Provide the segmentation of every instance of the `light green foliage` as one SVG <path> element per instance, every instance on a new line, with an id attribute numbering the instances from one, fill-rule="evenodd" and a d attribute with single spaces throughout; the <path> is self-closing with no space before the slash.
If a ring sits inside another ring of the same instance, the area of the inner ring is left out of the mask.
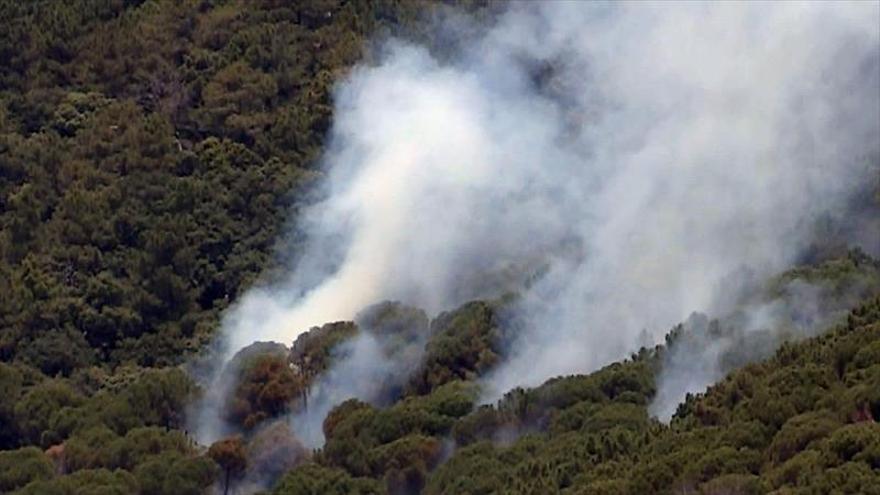
<path id="1" fill-rule="evenodd" d="M 78 432 L 65 443 L 65 464 L 68 471 L 104 467 L 110 469 L 120 468 L 130 470 L 154 456 L 162 454 L 188 455 L 194 453 L 194 449 L 189 440 L 179 431 L 170 431 L 156 427 L 145 427 L 132 429 L 124 436 L 118 436 L 104 426 Z"/>

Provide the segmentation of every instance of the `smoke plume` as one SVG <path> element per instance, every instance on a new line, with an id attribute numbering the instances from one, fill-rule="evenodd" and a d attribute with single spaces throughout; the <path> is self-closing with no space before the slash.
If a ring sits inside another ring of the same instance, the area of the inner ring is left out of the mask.
<path id="1" fill-rule="evenodd" d="M 849 309 L 871 295 L 880 294 L 880 264 L 867 259 L 856 258 L 844 273 L 837 274 L 837 280 L 812 282 L 798 277 L 787 281 L 772 294 L 767 294 L 767 288 L 750 287 L 738 293 L 752 296 L 733 307 L 722 301 L 712 306 L 715 311 L 729 311 L 711 322 L 705 314 L 694 313 L 668 336 L 657 381 L 657 393 L 650 407 L 651 414 L 663 420 L 670 419 L 687 393 L 700 392 L 721 379 L 729 372 L 756 360 L 769 358 L 783 342 L 813 336 L 835 323 L 844 321 Z M 766 286 L 766 280 L 760 283 Z"/>
<path id="2" fill-rule="evenodd" d="M 364 307 L 380 300 L 398 300 L 435 314 L 473 298 L 494 295 L 503 273 L 542 273 L 523 290 L 517 310 L 527 324 L 509 344 L 508 358 L 484 381 L 485 400 L 492 400 L 514 385 L 535 385 L 556 374 L 589 371 L 628 354 L 645 331 L 655 340 L 694 311 L 708 311 L 731 274 L 746 269 L 768 275 L 791 265 L 808 245 L 813 220 L 821 215 L 841 215 L 850 199 L 876 180 L 865 163 L 880 152 L 880 3 L 792 3 L 659 3 L 517 2 L 451 54 L 438 59 L 429 49 L 399 40 L 387 41 L 373 63 L 356 68 L 337 88 L 333 128 L 326 156 L 325 198 L 298 221 L 309 242 L 286 283 L 253 289 L 225 316 L 226 358 L 254 340 L 289 342 L 315 324 L 351 318 Z M 350 366 L 375 363 L 376 346 L 367 339 L 350 345 Z M 880 252 L 880 240 L 861 238 L 865 250 Z M 332 395 L 333 378 L 326 380 L 323 393 Z M 346 370 L 330 371 L 330 376 L 348 376 Z"/>

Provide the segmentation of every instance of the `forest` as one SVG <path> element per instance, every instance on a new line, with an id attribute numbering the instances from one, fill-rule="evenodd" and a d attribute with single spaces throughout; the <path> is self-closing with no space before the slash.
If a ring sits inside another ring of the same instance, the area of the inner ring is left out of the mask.
<path id="1" fill-rule="evenodd" d="M 350 321 L 328 322 L 282 344 L 258 343 L 241 350 L 223 371 L 234 387 L 220 414 L 237 432 L 205 446 L 188 431 L 187 415 L 206 391 L 193 370 L 217 336 L 223 314 L 249 287 L 281 278 L 304 240 L 294 227 L 299 213 L 320 199 L 321 157 L 333 119 L 333 85 L 372 53 L 372 43 L 394 35 L 420 41 L 443 57 L 446 41 L 428 27 L 451 8 L 482 19 L 497 15 L 500 3 L 391 0 L 229 0 L 0 0 L 0 473 L 0 492 L 20 495 L 261 493 L 266 495 L 419 494 L 880 494 L 880 260 L 835 238 L 836 229 L 818 230 L 811 253 L 789 270 L 771 276 L 752 297 L 763 302 L 784 301 L 794 280 L 810 283 L 828 317 L 814 333 L 771 345 L 743 332 L 736 315 L 697 315 L 668 330 L 665 340 L 591 373 L 554 377 L 538 386 L 514 388 L 493 404 L 481 403 L 478 385 L 506 356 L 508 340 L 522 323 L 510 310 L 519 294 L 474 300 L 436 315 L 396 301 L 377 301 Z M 325 444 L 313 449 L 290 429 L 290 418 L 310 407 L 311 388 L 344 355 L 345 343 L 367 335 L 385 356 L 415 356 L 404 374 L 381 384 L 381 402 L 348 399 L 332 408 L 321 424 Z M 688 394 L 667 423 L 652 413 L 665 358 L 701 339 L 722 337 L 738 343 L 725 351 L 723 377 L 703 392 Z M 880 210 L 880 155 L 867 158 L 878 179 L 862 206 L 874 215 Z"/>

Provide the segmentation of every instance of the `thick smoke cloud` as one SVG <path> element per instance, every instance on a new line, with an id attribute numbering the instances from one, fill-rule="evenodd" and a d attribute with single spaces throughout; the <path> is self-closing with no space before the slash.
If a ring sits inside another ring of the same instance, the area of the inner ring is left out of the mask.
<path id="1" fill-rule="evenodd" d="M 518 310 L 527 324 L 509 345 L 509 358 L 484 383 L 488 401 L 515 385 L 535 385 L 556 374 L 588 371 L 628 354 L 645 331 L 654 340 L 694 311 L 708 311 L 731 274 L 746 268 L 766 275 L 791 265 L 808 242 L 813 219 L 824 214 L 840 215 L 850 198 L 873 180 L 865 164 L 880 143 L 880 53 L 878 49 L 880 10 L 877 3 L 657 3 L 532 2 L 514 5 L 455 55 L 438 60 L 427 49 L 400 41 L 388 42 L 374 65 L 359 67 L 339 86 L 327 164 L 326 200 L 315 206 L 300 223 L 310 242 L 286 284 L 252 290 L 225 318 L 226 357 L 257 339 L 288 343 L 313 325 L 352 317 L 363 307 L 381 300 L 397 300 L 435 312 L 496 291 L 505 274 L 542 275 L 525 290 Z"/>
<path id="2" fill-rule="evenodd" d="M 571 211 L 569 227 L 584 243 L 584 257 L 572 266 L 560 262 L 528 295 L 525 310 L 534 321 L 516 347 L 513 359 L 500 369 L 492 383 L 497 394 L 516 384 L 537 384 L 547 376 L 590 369 L 626 355 L 643 329 L 656 337 L 695 310 L 708 310 L 729 275 L 745 267 L 768 275 L 792 263 L 808 239 L 810 220 L 823 212 L 839 210 L 845 198 L 866 179 L 856 174 L 868 146 L 877 146 L 877 11 L 852 5 L 693 5 L 654 9 L 633 5 L 603 16 L 553 9 L 543 17 L 553 27 L 577 24 L 565 46 L 572 47 L 575 71 L 589 70 L 589 79 L 569 75 L 581 107 L 600 106 L 587 116 L 576 142 L 589 153 L 579 165 L 600 175 L 578 211 L 589 212 L 590 220 L 578 220 Z M 535 17 L 523 14 L 513 33 L 529 32 Z M 538 41 L 519 38 L 527 46 Z"/>

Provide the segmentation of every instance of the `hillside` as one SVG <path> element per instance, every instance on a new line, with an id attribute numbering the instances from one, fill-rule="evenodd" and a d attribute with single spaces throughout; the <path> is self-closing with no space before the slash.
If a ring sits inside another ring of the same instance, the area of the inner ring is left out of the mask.
<path id="1" fill-rule="evenodd" d="M 88 0 L 73 2 L 3 2 L 0 19 L 3 25 L 0 106 L 0 223 L 0 281 L 2 293 L 0 352 L 4 359 L 26 363 L 53 377 L 98 364 L 175 365 L 209 341 L 223 309 L 261 274 L 269 271 L 285 221 L 313 199 L 309 188 L 321 174 L 317 160 L 330 121 L 332 83 L 362 56 L 366 37 L 399 28 L 417 9 L 414 3 L 343 4 L 333 1 L 279 3 L 141 2 Z M 283 253 L 296 252 L 295 238 Z"/>
<path id="2" fill-rule="evenodd" d="M 241 423 L 245 436 L 222 440 L 206 451 L 181 431 L 181 413 L 196 392 L 190 379 L 177 368 L 137 370 L 123 367 L 102 375 L 97 367 L 69 378 L 48 378 L 24 364 L 0 364 L 6 397 L 15 397 L 2 410 L 4 442 L 21 447 L 0 453 L 2 489 L 25 493 L 92 493 L 100 487 L 108 493 L 199 493 L 230 472 L 240 487 L 272 479 L 272 494 L 362 493 L 676 493 L 689 490 L 701 493 L 870 493 L 878 486 L 880 392 L 880 299 L 867 299 L 818 336 L 783 345 L 772 357 L 731 372 L 702 394 L 689 395 L 668 425 L 653 418 L 648 408 L 656 394 L 663 357 L 698 336 L 683 325 L 671 330 L 664 345 L 642 349 L 630 358 L 589 374 L 554 378 L 537 388 L 511 390 L 497 404 L 478 406 L 475 379 L 489 371 L 504 303 L 474 302 L 432 321 L 426 355 L 408 383 L 384 383 L 389 404 L 381 408 L 353 399 L 334 407 L 321 424 L 327 443 L 312 455 L 286 426 L 286 416 L 308 408 L 308 387 L 336 355 L 328 351 L 361 331 L 383 333 L 391 346 L 409 338 L 393 332 L 396 323 L 422 317 L 398 305 L 384 307 L 385 327 L 334 323 L 301 336 L 290 352 L 283 348 L 254 348 L 242 365 L 230 419 Z M 871 293 L 880 294 L 880 265 L 856 256 L 849 275 L 871 280 Z M 841 279 L 822 281 L 830 287 Z"/>
<path id="3" fill-rule="evenodd" d="M 880 43 L 835 17 L 824 44 L 867 55 L 864 60 L 813 47 L 782 64 L 769 47 L 782 75 L 737 79 L 742 69 L 677 78 L 678 62 L 645 83 L 628 40 L 669 38 L 666 29 L 630 31 L 677 14 L 587 11 L 598 41 L 582 54 L 567 44 L 580 31 L 577 2 L 551 15 L 546 6 L 470 1 L 0 0 L 0 492 L 21 495 L 350 494 L 880 494 L 880 120 L 873 84 L 880 81 Z M 608 45 L 635 67 L 609 76 Z M 604 76 L 607 84 L 581 101 L 575 95 Z M 659 141 L 679 155 L 668 165 Z M 768 88 L 792 91 L 782 104 Z M 720 32 L 709 22 L 688 32 Z M 718 46 L 737 52 L 736 43 L 724 37 Z M 624 30 L 609 35 L 601 22 Z"/>

